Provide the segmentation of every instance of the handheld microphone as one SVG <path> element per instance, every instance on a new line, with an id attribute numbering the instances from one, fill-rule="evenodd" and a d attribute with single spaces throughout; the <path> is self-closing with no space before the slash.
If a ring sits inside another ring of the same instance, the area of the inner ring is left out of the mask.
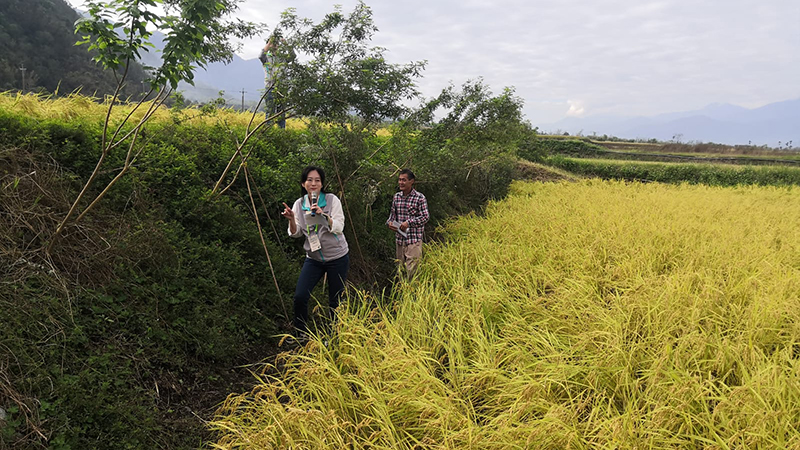
<path id="1" fill-rule="evenodd" d="M 317 206 L 318 197 L 318 193 L 313 191 L 310 195 L 311 208 Z M 315 218 L 315 213 L 312 208 L 311 212 L 311 216 Z"/>

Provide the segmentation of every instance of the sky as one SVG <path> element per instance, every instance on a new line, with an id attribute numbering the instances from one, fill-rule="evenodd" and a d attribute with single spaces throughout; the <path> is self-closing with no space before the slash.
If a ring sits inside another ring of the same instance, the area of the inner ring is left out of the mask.
<path id="1" fill-rule="evenodd" d="M 552 123 L 567 117 L 586 117 L 595 115 L 642 116 L 699 109 L 713 103 L 728 103 L 752 109 L 773 102 L 800 98 L 800 0 L 496 0 L 491 2 L 471 0 L 368 0 L 378 30 L 372 44 L 386 48 L 385 58 L 394 63 L 427 60 L 427 67 L 417 85 L 425 97 L 434 97 L 451 82 L 457 86 L 481 76 L 495 94 L 510 86 L 524 101 L 524 114 L 533 124 Z M 355 7 L 355 0 L 244 0 L 240 5 L 239 17 L 273 27 L 284 9 L 294 7 L 299 16 L 318 20 L 340 3 L 345 14 Z M 246 59 L 257 57 L 264 38 L 245 41 L 239 55 Z"/>

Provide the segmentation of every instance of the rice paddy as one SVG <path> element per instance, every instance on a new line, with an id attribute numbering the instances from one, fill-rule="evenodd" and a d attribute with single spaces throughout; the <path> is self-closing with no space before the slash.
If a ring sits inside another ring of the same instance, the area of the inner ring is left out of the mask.
<path id="1" fill-rule="evenodd" d="M 230 396 L 211 425 L 218 433 L 217 449 L 341 448 L 368 449 L 647 449 L 651 448 L 708 449 L 800 449 L 800 189 L 789 187 L 713 187 L 697 185 L 634 184 L 589 180 L 578 182 L 514 184 L 507 200 L 489 205 L 484 216 L 464 217 L 446 226 L 450 242 L 429 246 L 416 281 L 400 286 L 389 307 L 364 294 L 352 296 L 331 342 L 313 341 L 300 351 L 280 356 L 280 372 L 267 365 L 254 391 Z"/>

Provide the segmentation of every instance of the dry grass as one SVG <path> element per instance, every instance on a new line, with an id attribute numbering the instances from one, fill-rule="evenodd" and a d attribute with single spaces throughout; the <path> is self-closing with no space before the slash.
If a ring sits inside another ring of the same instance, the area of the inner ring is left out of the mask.
<path id="1" fill-rule="evenodd" d="M 359 298 L 342 318 L 339 333 L 328 348 L 315 341 L 288 359 L 282 377 L 268 377 L 251 393 L 230 396 L 212 425 L 220 433 L 217 448 L 364 448 L 509 449 L 513 448 L 586 449 L 705 448 L 709 449 L 800 448 L 800 267 L 800 190 L 792 188 L 720 188 L 586 181 L 579 182 L 515 184 L 511 198 L 489 207 L 485 218 L 463 218 L 449 226 L 452 242 L 429 250 L 416 282 L 402 286 L 393 309 L 372 308 L 368 298 Z"/>
<path id="2" fill-rule="evenodd" d="M 27 116 L 35 119 L 62 120 L 66 122 L 80 120 L 95 124 L 103 124 L 107 112 L 109 99 L 103 100 L 76 94 L 57 98 L 30 93 L 23 94 L 0 93 L 0 109 L 22 113 Z M 232 127 L 246 127 L 253 117 L 252 112 L 241 112 L 227 108 L 216 109 L 213 113 L 204 113 L 197 105 L 174 111 L 162 106 L 151 119 L 154 123 L 170 120 L 188 121 L 200 125 L 212 126 L 220 124 Z M 124 102 L 115 105 L 110 122 L 112 126 L 121 122 L 137 104 Z M 285 127 L 290 130 L 304 130 L 308 125 L 308 120 L 304 118 L 288 118 Z M 150 103 L 148 102 L 139 107 L 131 118 L 134 123 L 144 115 Z M 392 135 L 388 128 L 379 128 L 376 133 L 383 138 Z M 256 126 L 264 118 L 263 113 L 258 113 L 253 121 L 251 128 Z"/>

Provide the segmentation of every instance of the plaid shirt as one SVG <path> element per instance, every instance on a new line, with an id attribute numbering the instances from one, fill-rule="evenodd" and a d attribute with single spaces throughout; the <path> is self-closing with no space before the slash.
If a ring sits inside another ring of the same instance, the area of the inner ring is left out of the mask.
<path id="1" fill-rule="evenodd" d="M 402 192 L 395 193 L 391 211 L 387 224 L 396 221 L 400 223 L 408 222 L 407 237 L 403 237 L 400 233 L 396 233 L 396 244 L 407 245 L 422 241 L 423 237 L 424 225 L 428 221 L 429 217 L 427 202 L 425 196 L 417 191 L 413 189 L 409 194 L 404 196 Z"/>

